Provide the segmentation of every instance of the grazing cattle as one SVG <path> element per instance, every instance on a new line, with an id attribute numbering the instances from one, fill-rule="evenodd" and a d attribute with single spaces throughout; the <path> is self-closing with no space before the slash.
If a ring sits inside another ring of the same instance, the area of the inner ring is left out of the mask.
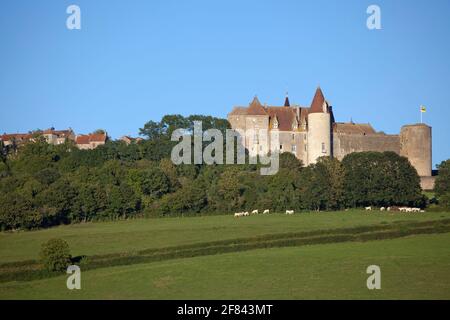
<path id="1" fill-rule="evenodd" d="M 371 211 L 372 209 L 370 206 L 369 207 L 365 207 L 366 212 L 367 211 Z"/>
<path id="2" fill-rule="evenodd" d="M 271 210 L 267 209 L 263 211 L 263 214 L 268 214 L 271 212 L 269 211 Z"/>
<path id="3" fill-rule="evenodd" d="M 253 209 L 252 214 L 258 214 L 258 210 L 254 210 Z"/>
<path id="4" fill-rule="evenodd" d="M 249 216 L 249 212 L 244 212 L 243 215 L 245 216 Z"/>
<path id="5" fill-rule="evenodd" d="M 391 207 L 387 207 L 386 211 L 387 209 L 387 211 L 391 211 Z"/>
<path id="6" fill-rule="evenodd" d="M 240 217 L 244 215 L 243 212 L 238 212 L 240 213 L 236 213 L 235 212 L 234 217 Z"/>
<path id="7" fill-rule="evenodd" d="M 385 207 L 381 207 L 380 210 L 381 211 L 385 211 L 386 208 Z"/>
<path id="8" fill-rule="evenodd" d="M 293 213 L 294 215 L 294 210 L 286 210 L 286 214 L 292 215 Z"/>
<path id="9" fill-rule="evenodd" d="M 424 213 L 426 211 L 424 210 L 420 210 L 421 213 Z"/>

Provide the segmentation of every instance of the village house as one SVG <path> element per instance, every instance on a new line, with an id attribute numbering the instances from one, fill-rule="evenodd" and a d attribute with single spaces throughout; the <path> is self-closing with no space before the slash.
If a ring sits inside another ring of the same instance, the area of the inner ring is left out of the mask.
<path id="1" fill-rule="evenodd" d="M 43 131 L 35 131 L 27 133 L 6 134 L 6 133 L 0 136 L 0 141 L 2 141 L 4 147 L 13 146 L 11 145 L 19 146 L 27 142 L 31 141 L 35 141 L 36 137 L 43 136 L 47 142 L 47 143 L 55 145 L 61 144 L 69 140 L 75 141 L 75 135 L 74 131 L 70 128 L 66 130 L 55 130 L 54 128 L 50 128 Z"/>
<path id="2" fill-rule="evenodd" d="M 94 133 L 86 135 L 78 135 L 75 142 L 77 147 L 82 150 L 91 150 L 96 148 L 101 145 L 105 144 L 108 138 L 106 132 L 102 133 Z"/>

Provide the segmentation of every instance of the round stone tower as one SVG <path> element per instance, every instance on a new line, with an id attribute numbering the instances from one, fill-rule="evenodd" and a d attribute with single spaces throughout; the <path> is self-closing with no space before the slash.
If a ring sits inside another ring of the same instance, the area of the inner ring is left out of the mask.
<path id="1" fill-rule="evenodd" d="M 406 125 L 401 128 L 400 137 L 400 155 L 407 157 L 412 165 L 417 171 L 419 176 L 423 177 L 432 175 L 432 132 L 431 127 L 425 124 L 415 124 L 411 125 Z"/>
<path id="2" fill-rule="evenodd" d="M 322 156 L 331 156 L 331 117 L 329 107 L 323 96 L 321 89 L 319 87 L 316 92 L 307 117 L 308 121 L 307 145 L 307 164 L 316 163 L 317 159 Z"/>

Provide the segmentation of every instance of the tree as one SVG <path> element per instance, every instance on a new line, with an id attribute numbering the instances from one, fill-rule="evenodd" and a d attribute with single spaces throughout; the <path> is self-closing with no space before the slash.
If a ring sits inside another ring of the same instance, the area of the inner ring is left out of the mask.
<path id="1" fill-rule="evenodd" d="M 118 186 L 113 185 L 108 187 L 110 188 L 107 193 L 109 202 L 108 205 L 108 209 L 110 213 L 110 218 L 125 218 L 129 217 L 135 213 L 140 209 L 141 200 L 134 191 L 132 187 L 125 183 L 123 183 Z"/>
<path id="2" fill-rule="evenodd" d="M 442 162 L 437 166 L 439 173 L 436 178 L 434 190 L 439 201 L 440 205 L 446 208 L 450 208 L 450 159 Z"/>
<path id="3" fill-rule="evenodd" d="M 409 162 L 407 158 L 400 156 L 393 152 L 362 152 L 358 153 L 352 153 L 345 156 L 342 162 L 345 171 L 344 188 L 346 204 L 353 207 L 373 205 L 378 206 L 401 205 L 423 205 L 423 198 L 421 194 L 420 179 L 415 169 Z"/>
<path id="4" fill-rule="evenodd" d="M 54 238 L 56 239 L 51 239 L 42 245 L 40 253 L 40 259 L 42 263 L 48 271 L 63 271 L 70 265 L 71 259 L 70 251 L 69 246 L 66 241 L 58 238 Z"/>
<path id="5" fill-rule="evenodd" d="M 139 129 L 139 134 L 143 136 L 146 136 L 148 140 L 153 140 L 160 139 L 164 133 L 162 124 L 160 122 L 156 122 L 151 120 L 144 125 L 144 127 Z"/>

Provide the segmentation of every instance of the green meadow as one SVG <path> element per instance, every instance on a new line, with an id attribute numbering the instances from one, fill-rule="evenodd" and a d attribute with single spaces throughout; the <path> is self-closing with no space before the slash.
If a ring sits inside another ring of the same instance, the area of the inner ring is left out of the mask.
<path id="1" fill-rule="evenodd" d="M 450 299 L 450 212 L 407 213 L 369 212 L 354 210 L 346 212 L 311 212 L 292 215 L 274 214 L 235 218 L 230 215 L 149 219 L 78 224 L 36 231 L 0 233 L 0 299 L 240 299 Z M 87 256 L 87 264 L 81 264 L 83 289 L 71 291 L 66 288 L 67 274 L 39 274 L 38 252 L 42 243 L 55 236 L 68 241 L 73 256 Z M 366 286 L 366 268 L 370 265 L 380 265 L 382 276 L 382 290 L 368 290 Z"/>

